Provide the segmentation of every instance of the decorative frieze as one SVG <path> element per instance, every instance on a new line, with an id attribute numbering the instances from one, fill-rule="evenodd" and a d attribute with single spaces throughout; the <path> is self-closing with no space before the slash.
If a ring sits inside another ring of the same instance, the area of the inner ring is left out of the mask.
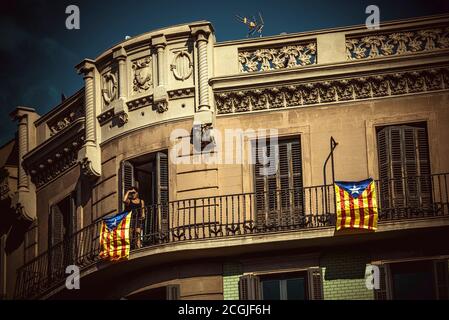
<path id="1" fill-rule="evenodd" d="M 251 50 L 240 50 L 238 54 L 241 72 L 255 72 L 288 68 L 292 68 L 302 66 L 309 65 L 317 63 L 317 50 L 316 41 L 309 41 L 280 47 L 255 49 Z"/>
<path id="2" fill-rule="evenodd" d="M 348 60 L 355 60 L 380 57 L 381 56 L 390 56 L 399 55 L 417 52 L 431 51 L 449 48 L 449 26 L 442 26 L 440 27 L 430 28 L 415 30 L 410 30 L 398 31 L 387 33 L 379 33 L 370 35 L 354 36 L 346 38 L 346 51 Z"/>
<path id="3" fill-rule="evenodd" d="M 84 116 L 84 99 L 80 99 L 71 105 L 62 112 L 47 122 L 47 125 L 50 131 L 50 137 L 58 133 L 68 127 L 76 120 Z"/>
<path id="4" fill-rule="evenodd" d="M 149 96 L 147 96 L 135 99 L 127 102 L 128 110 L 131 111 L 144 107 L 151 105 L 153 102 L 153 96 L 151 95 Z"/>
<path id="5" fill-rule="evenodd" d="M 148 91 L 153 85 L 152 70 L 152 60 L 151 56 L 149 56 L 133 61 L 132 65 L 133 75 L 133 93 L 140 93 Z"/>
<path id="6" fill-rule="evenodd" d="M 267 88 L 220 92 L 215 93 L 215 99 L 218 114 L 225 114 L 301 106 L 321 104 L 400 95 L 449 89 L 449 67 L 386 74 L 340 79 L 333 79 L 324 81 L 292 84 Z"/>
<path id="7" fill-rule="evenodd" d="M 169 91 L 168 92 L 169 99 L 171 100 L 194 97 L 195 90 L 193 86 L 192 88 L 186 88 Z"/>

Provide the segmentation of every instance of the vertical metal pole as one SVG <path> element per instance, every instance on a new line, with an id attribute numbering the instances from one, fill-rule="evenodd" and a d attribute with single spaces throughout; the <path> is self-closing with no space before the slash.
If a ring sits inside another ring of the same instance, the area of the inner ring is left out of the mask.
<path id="1" fill-rule="evenodd" d="M 323 167 L 323 177 L 324 181 L 323 186 L 324 190 L 325 206 L 325 210 L 328 214 L 328 202 L 327 185 L 327 181 L 326 170 L 327 164 L 330 158 L 333 158 L 331 159 L 332 179 L 333 184 L 335 180 L 334 171 L 334 161 L 333 154 L 334 150 L 338 144 L 331 135 L 330 142 L 330 152 L 325 161 Z"/>

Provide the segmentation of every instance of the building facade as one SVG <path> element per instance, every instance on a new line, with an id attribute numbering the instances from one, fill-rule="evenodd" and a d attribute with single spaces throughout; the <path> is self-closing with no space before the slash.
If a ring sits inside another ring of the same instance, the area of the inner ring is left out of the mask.
<path id="1" fill-rule="evenodd" d="M 123 41 L 93 59 L 85 59 L 75 68 L 84 79 L 84 87 L 46 114 L 38 115 L 32 108 L 18 107 L 11 115 L 18 124 L 17 138 L 2 149 L 16 161 L 1 163 L 10 172 L 1 185 L 14 184 L 2 198 L 2 218 L 1 293 L 8 299 L 448 299 L 449 175 L 449 15 L 385 22 L 378 31 L 359 26 L 216 43 L 214 29 L 207 20 L 152 31 Z M 377 231 L 349 230 L 336 232 L 333 180 L 358 181 L 371 177 L 376 181 L 380 221 Z M 98 259 L 101 218 L 122 211 L 124 194 L 132 186 L 137 186 L 146 207 L 132 219 L 141 231 L 131 233 L 142 242 L 141 247 L 133 244 L 129 259 L 115 264 Z M 65 285 L 68 265 L 80 267 L 80 289 L 69 290 Z M 374 289 L 366 280 L 377 274 Z M 274 144 L 264 143 L 274 136 L 278 139 Z M 16 238 L 14 247 L 4 245 Z"/>

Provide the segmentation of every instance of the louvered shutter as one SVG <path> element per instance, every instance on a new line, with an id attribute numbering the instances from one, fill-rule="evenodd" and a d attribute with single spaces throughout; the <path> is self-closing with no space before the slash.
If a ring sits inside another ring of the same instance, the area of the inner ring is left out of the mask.
<path id="1" fill-rule="evenodd" d="M 300 138 L 293 140 L 281 141 L 276 145 L 261 145 L 257 140 L 257 146 L 254 142 L 253 149 L 253 156 L 257 156 L 255 164 L 255 190 L 256 194 L 257 222 L 258 226 L 266 225 L 274 227 L 290 225 L 298 221 L 298 217 L 302 212 L 302 163 Z M 268 157 L 269 163 L 262 165 L 260 160 L 264 154 Z"/>
<path id="2" fill-rule="evenodd" d="M 418 126 L 412 126 L 405 125 L 401 126 L 393 126 L 387 127 L 379 131 L 377 135 L 378 148 L 380 188 L 381 206 L 384 212 L 387 208 L 394 208 L 394 211 L 398 214 L 418 212 L 431 208 L 431 193 L 430 170 L 427 134 L 425 128 Z"/>
<path id="3" fill-rule="evenodd" d="M 391 208 L 390 198 L 389 193 L 390 193 L 389 182 L 389 167 L 390 169 L 389 161 L 389 157 L 390 143 L 387 134 L 386 129 L 379 131 L 377 138 L 378 155 L 379 169 L 379 175 L 380 183 L 379 181 L 380 191 L 379 189 L 380 197 L 380 205 L 384 212 Z"/>
<path id="4" fill-rule="evenodd" d="M 122 209 L 124 209 L 124 203 L 123 205 L 124 196 L 126 192 L 130 188 L 135 185 L 134 169 L 133 165 L 129 162 L 127 161 L 123 161 L 121 165 L 121 189 Z"/>
<path id="5" fill-rule="evenodd" d="M 303 188 L 302 165 L 301 140 L 300 136 L 297 141 L 294 141 L 290 144 L 291 148 L 290 154 L 289 154 L 291 166 L 292 178 L 291 184 L 292 188 L 290 195 L 293 199 L 292 204 L 293 209 L 294 224 L 298 224 L 299 220 L 298 218 L 304 214 L 303 205 Z"/>
<path id="6" fill-rule="evenodd" d="M 50 240 L 49 245 L 52 246 L 62 241 L 64 237 L 64 226 L 63 221 L 64 219 L 63 214 L 60 209 L 58 205 L 53 205 L 52 207 L 51 205 L 50 222 Z"/>
<path id="7" fill-rule="evenodd" d="M 260 300 L 260 280 L 258 276 L 252 275 L 244 275 L 239 278 L 239 299 L 242 300 Z"/>
<path id="8" fill-rule="evenodd" d="M 262 173 L 264 166 L 262 165 L 260 160 L 263 155 L 266 149 L 260 147 L 257 140 L 253 142 L 253 148 L 252 146 L 255 180 L 255 185 L 256 219 L 256 225 L 258 228 L 262 228 L 266 222 L 267 216 L 267 199 L 265 192 L 266 188 L 265 183 L 265 177 Z"/>
<path id="9" fill-rule="evenodd" d="M 323 287 L 323 283 L 321 269 L 320 267 L 313 267 L 308 269 L 308 294 L 309 300 L 323 300 L 324 298 Z"/>
<path id="10" fill-rule="evenodd" d="M 435 286 L 436 290 L 437 298 L 439 300 L 448 300 L 449 298 L 449 279 L 448 260 L 435 260 L 434 263 Z"/>
<path id="11" fill-rule="evenodd" d="M 166 288 L 166 299 L 169 300 L 179 300 L 180 298 L 180 285 L 167 285 Z"/>
<path id="12" fill-rule="evenodd" d="M 421 197 L 420 200 L 420 204 L 425 210 L 432 209 L 432 192 L 430 162 L 430 158 L 428 141 L 427 132 L 424 128 L 418 128 L 416 137 L 417 143 L 417 157 L 419 165 L 418 169 L 419 169 L 418 173 L 420 177 L 418 185 Z"/>
<path id="13" fill-rule="evenodd" d="M 61 275 L 63 263 L 64 255 L 64 248 L 62 243 L 64 236 L 63 214 L 60 209 L 58 205 L 53 205 L 51 208 L 49 223 L 49 247 L 51 247 L 50 251 L 49 268 L 49 277 L 57 277 Z"/>
<path id="14" fill-rule="evenodd" d="M 160 214 L 160 226 L 162 234 L 165 235 L 168 233 L 169 224 L 168 209 L 169 196 L 168 169 L 168 158 L 166 154 L 161 152 L 157 152 L 156 157 L 156 163 L 157 169 L 156 173 L 157 181 L 157 202 Z"/>

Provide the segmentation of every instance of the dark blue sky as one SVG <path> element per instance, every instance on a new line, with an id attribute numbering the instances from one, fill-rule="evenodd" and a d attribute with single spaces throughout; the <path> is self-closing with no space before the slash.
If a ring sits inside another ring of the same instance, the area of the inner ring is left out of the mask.
<path id="1" fill-rule="evenodd" d="M 245 38 L 247 29 L 233 18 L 235 14 L 246 15 L 256 15 L 258 11 L 262 11 L 265 21 L 264 36 L 273 35 L 283 32 L 296 32 L 335 27 L 362 24 L 366 20 L 365 8 L 371 4 L 379 5 L 382 21 L 449 12 L 449 0 L 371 0 L 367 1 L 347 0 L 296 1 L 284 0 L 233 1 L 229 0 L 215 1 L 185 1 L 179 0 L 139 1 L 135 0 L 83 1 L 10 0 L 2 1 L 0 10 L 0 29 L 1 33 L 0 50 L 0 145 L 12 138 L 17 127 L 9 118 L 9 113 L 18 105 L 34 107 L 42 115 L 59 103 L 62 91 L 68 96 L 82 87 L 82 77 L 76 74 L 74 66 L 86 57 L 93 58 L 128 35 L 132 36 L 162 27 L 198 20 L 207 20 L 213 23 L 218 41 Z M 79 6 L 81 14 L 81 30 L 67 30 L 65 26 L 65 7 L 70 4 L 75 4 Z"/>

